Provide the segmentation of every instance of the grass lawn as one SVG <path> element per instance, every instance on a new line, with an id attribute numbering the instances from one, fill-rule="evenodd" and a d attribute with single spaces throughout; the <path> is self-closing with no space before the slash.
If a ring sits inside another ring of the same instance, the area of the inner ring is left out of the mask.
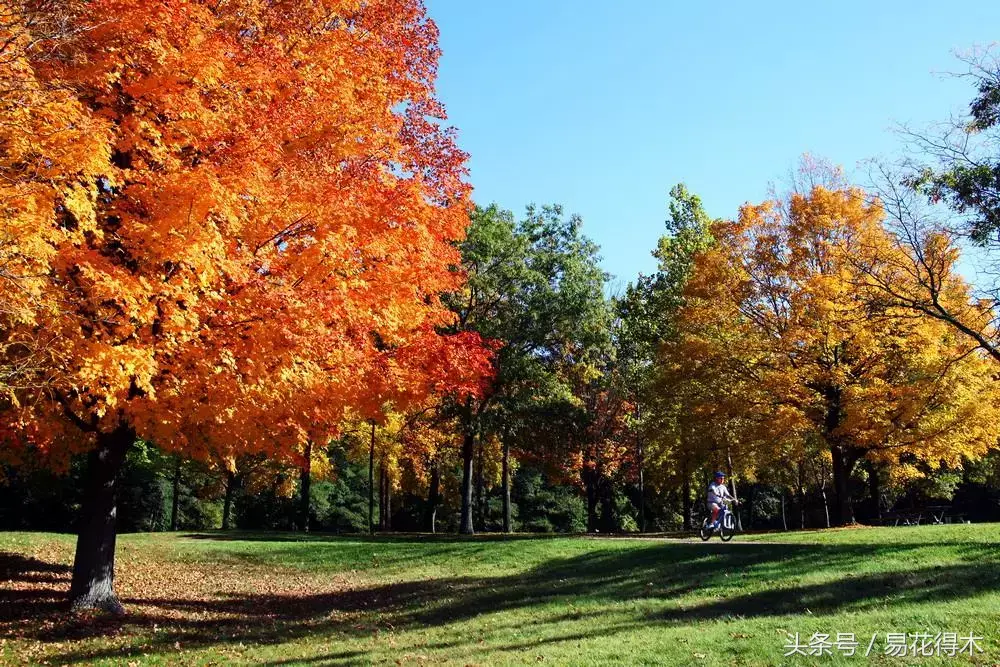
<path id="1" fill-rule="evenodd" d="M 63 607 L 74 541 L 70 536 L 39 533 L 0 533 L 0 663 L 191 664 L 263 663 L 272 665 L 381 664 L 672 664 L 677 665 L 1000 664 L 1000 525 L 968 525 L 851 529 L 737 537 L 730 544 L 665 539 L 485 537 L 470 538 L 407 536 L 372 538 L 229 533 L 124 535 L 119 537 L 117 589 L 130 614 L 122 619 L 70 616 Z M 977 634 L 983 651 L 971 657 L 886 657 L 886 632 Z M 804 645 L 814 633 L 855 633 L 859 646 L 856 656 L 784 657 L 787 634 L 798 632 Z M 875 632 L 878 640 L 869 657 L 862 656 Z"/>

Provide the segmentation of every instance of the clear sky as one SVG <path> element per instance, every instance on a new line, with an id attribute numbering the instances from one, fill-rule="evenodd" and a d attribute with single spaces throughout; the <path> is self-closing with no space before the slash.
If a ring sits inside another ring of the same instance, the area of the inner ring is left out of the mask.
<path id="1" fill-rule="evenodd" d="M 701 196 L 711 216 L 733 217 L 742 202 L 765 199 L 770 183 L 782 181 L 804 152 L 827 158 L 852 173 L 863 159 L 899 154 L 903 142 L 892 130 L 900 122 L 919 127 L 961 111 L 974 94 L 967 82 L 944 75 L 962 69 L 952 53 L 1000 40 L 1000 1 L 950 2 L 869 0 L 774 2 L 631 0 L 426 0 L 430 15 L 440 27 L 443 53 L 437 87 L 464 149 L 471 154 L 471 178 L 478 203 L 496 202 L 519 213 L 527 203 L 558 203 L 583 217 L 587 233 L 601 245 L 605 269 L 617 277 L 617 287 L 656 266 L 649 253 L 663 229 L 668 190 L 679 181 Z"/>

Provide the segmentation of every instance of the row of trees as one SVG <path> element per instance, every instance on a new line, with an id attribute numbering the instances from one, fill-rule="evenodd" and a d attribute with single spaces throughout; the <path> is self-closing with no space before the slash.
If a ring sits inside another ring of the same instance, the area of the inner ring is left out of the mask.
<path id="1" fill-rule="evenodd" d="M 438 34 L 419 0 L 185 3 L 121 0 L 22 0 L 0 14 L 0 212 L 1 453 L 11 501 L 52 483 L 40 470 L 56 470 L 80 516 L 71 595 L 76 606 L 120 610 L 113 587 L 117 499 L 131 528 L 220 525 L 341 529 L 444 528 L 628 530 L 688 526 L 709 471 L 724 467 L 771 517 L 790 500 L 802 518 L 817 497 L 830 524 L 826 485 L 832 485 L 834 523 L 853 522 L 857 483 L 866 483 L 877 511 L 884 492 L 974 470 L 978 481 L 997 441 L 996 363 L 1000 358 L 995 292 L 975 293 L 957 272 L 958 246 L 965 238 L 992 253 L 999 238 L 997 130 L 1000 66 L 978 59 L 972 122 L 939 139 L 915 139 L 933 164 L 880 169 L 878 183 L 863 191 L 831 170 L 809 165 L 788 193 L 742 209 L 736 221 L 712 220 L 684 186 L 672 189 L 667 227 L 655 251 L 659 269 L 609 298 L 596 246 L 558 206 L 531 208 L 520 218 L 497 206 L 473 207 L 462 155 L 433 94 Z M 955 214 L 935 219 L 935 202 Z"/>

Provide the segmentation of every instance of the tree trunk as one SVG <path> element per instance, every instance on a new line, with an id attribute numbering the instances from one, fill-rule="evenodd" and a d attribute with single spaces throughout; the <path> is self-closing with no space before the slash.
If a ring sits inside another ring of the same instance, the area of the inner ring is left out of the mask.
<path id="1" fill-rule="evenodd" d="M 842 526 L 855 523 L 850 492 L 850 478 L 855 462 L 849 453 L 845 452 L 841 445 L 836 445 L 831 448 L 834 490 L 836 499 L 836 511 L 835 516 L 837 525 Z"/>
<path id="2" fill-rule="evenodd" d="M 486 530 L 486 514 L 484 506 L 484 483 L 483 460 L 483 446 L 481 438 L 477 438 L 476 446 L 475 463 L 475 523 L 480 526 L 480 530 Z"/>
<path id="3" fill-rule="evenodd" d="M 379 467 L 380 472 L 379 477 L 379 530 L 383 532 L 386 528 L 386 478 L 387 476 L 384 461 L 381 461 Z"/>
<path id="4" fill-rule="evenodd" d="M 601 500 L 601 529 L 606 533 L 612 533 L 616 532 L 617 526 L 615 520 L 616 509 L 614 501 L 613 491 L 613 487 L 609 479 L 602 474 L 598 482 Z"/>
<path id="5" fill-rule="evenodd" d="M 733 498 L 735 503 L 739 504 L 739 499 L 737 491 L 737 487 L 733 475 L 733 469 L 731 452 L 727 446 L 726 455 L 727 453 L 727 458 L 728 474 L 732 491 Z M 734 509 L 734 517 L 736 521 L 736 528 L 739 532 L 743 530 L 741 519 L 741 513 L 738 509 Z"/>
<path id="6" fill-rule="evenodd" d="M 502 464 L 502 480 L 503 492 L 502 496 L 503 502 L 503 533 L 510 533 L 512 529 L 511 502 L 510 473 L 509 467 L 510 449 L 509 443 L 506 438 L 503 443 Z"/>
<path id="7" fill-rule="evenodd" d="M 799 505 L 799 515 L 800 520 L 799 529 L 804 530 L 806 526 L 806 521 L 804 479 L 804 465 L 802 461 L 799 461 L 797 468 L 797 494 Z"/>
<path id="8" fill-rule="evenodd" d="M 436 514 L 438 506 L 440 502 L 440 473 L 438 460 L 434 459 L 431 466 L 431 474 L 429 487 L 427 515 L 426 520 L 427 528 L 432 534 L 436 532 Z"/>
<path id="9" fill-rule="evenodd" d="M 229 530 L 230 528 L 232 502 L 234 494 L 236 482 L 236 474 L 227 470 L 226 479 L 226 485 L 221 530 Z"/>
<path id="10" fill-rule="evenodd" d="M 473 424 L 469 423 L 466 427 L 463 439 L 462 455 L 463 459 L 463 473 L 461 491 L 461 501 L 460 534 L 474 535 L 474 529 L 472 512 L 473 508 L 473 465 L 475 450 L 475 432 Z M 471 415 L 469 421 L 471 422 Z"/>
<path id="11" fill-rule="evenodd" d="M 878 468 L 874 462 L 868 460 L 866 463 L 868 475 L 869 487 L 869 500 L 871 504 L 871 515 L 873 523 L 880 524 L 881 516 L 881 489 Z"/>
<path id="12" fill-rule="evenodd" d="M 392 480 L 389 471 L 385 470 L 385 493 L 384 528 L 387 532 L 392 530 Z"/>
<path id="13" fill-rule="evenodd" d="M 78 537 L 73 568 L 70 598 L 73 609 L 100 609 L 114 613 L 122 613 L 123 609 L 114 592 L 114 576 L 116 533 L 116 488 L 117 476 L 124 462 L 128 450 L 135 441 L 135 433 L 130 427 L 120 426 L 111 432 L 98 434 L 97 447 L 89 454 L 86 486 L 78 529 Z"/>
<path id="14" fill-rule="evenodd" d="M 639 532 L 643 534 L 646 530 L 645 511 L 644 468 L 644 449 L 641 439 L 637 446 L 638 462 L 638 485 L 639 507 Z"/>
<path id="15" fill-rule="evenodd" d="M 781 490 L 781 513 L 783 528 L 784 531 L 788 532 L 788 526 L 786 514 L 786 492 L 783 487 Z"/>
<path id="16" fill-rule="evenodd" d="M 308 532 L 309 528 L 310 512 L 311 467 L 311 458 L 312 444 L 311 440 L 307 440 L 304 452 L 304 460 L 303 465 L 300 471 L 300 491 L 301 495 L 300 500 L 299 523 L 300 529 L 304 532 Z"/>
<path id="17" fill-rule="evenodd" d="M 832 455 L 832 473 L 836 504 L 835 518 L 837 525 L 841 526 L 854 523 L 853 510 L 850 495 L 850 476 L 856 459 L 851 457 L 845 444 L 838 436 L 834 435 L 842 420 L 842 390 L 836 386 L 828 386 L 822 391 L 827 405 L 824 421 L 825 436 Z"/>
<path id="18" fill-rule="evenodd" d="M 831 523 L 828 499 L 826 491 L 826 481 L 825 476 L 821 483 L 820 487 L 825 515 L 825 528 L 831 528 Z"/>
<path id="19" fill-rule="evenodd" d="M 178 525 L 179 496 L 180 490 L 182 461 L 179 455 L 175 455 L 175 467 L 172 485 L 172 499 L 171 512 L 170 531 L 177 531 Z"/>
<path id="20" fill-rule="evenodd" d="M 691 493 L 691 478 L 685 464 L 682 485 L 682 526 L 683 530 L 687 531 L 692 529 L 692 513 L 693 507 Z"/>
<path id="21" fill-rule="evenodd" d="M 369 457 L 368 484 L 369 498 L 368 519 L 369 533 L 373 535 L 375 531 L 374 514 L 374 463 L 375 441 L 376 427 L 374 421 L 371 424 L 371 431 Z"/>
<path id="22" fill-rule="evenodd" d="M 587 500 L 587 532 L 590 533 L 598 532 L 597 504 L 598 498 L 595 476 L 595 472 L 585 464 L 582 473 Z"/>

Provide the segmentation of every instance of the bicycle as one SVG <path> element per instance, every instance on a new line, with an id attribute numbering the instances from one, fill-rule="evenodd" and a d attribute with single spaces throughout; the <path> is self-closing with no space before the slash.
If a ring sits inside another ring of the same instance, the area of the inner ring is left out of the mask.
<path id="1" fill-rule="evenodd" d="M 716 530 L 718 530 L 719 536 L 722 541 L 727 542 L 731 540 L 736 531 L 735 516 L 729 508 L 728 503 L 721 503 L 717 524 L 717 526 L 713 525 L 710 512 L 705 518 L 699 530 L 699 536 L 702 541 L 708 541 Z"/>

